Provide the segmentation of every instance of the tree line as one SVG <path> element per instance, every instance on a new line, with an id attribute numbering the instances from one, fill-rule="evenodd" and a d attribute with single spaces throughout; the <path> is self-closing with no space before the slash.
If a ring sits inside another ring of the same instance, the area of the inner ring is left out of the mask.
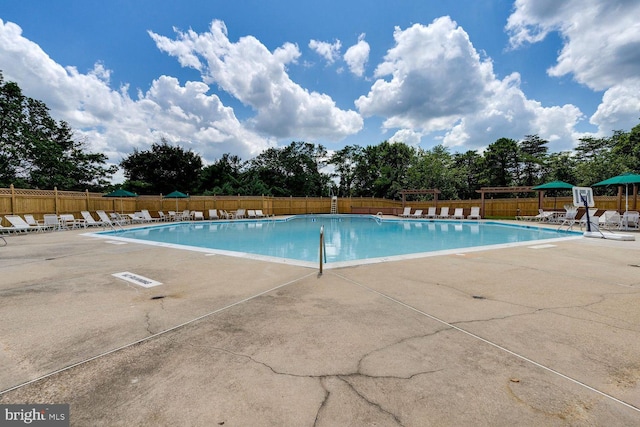
<path id="1" fill-rule="evenodd" d="M 549 153 L 548 142 L 537 135 L 527 135 L 521 140 L 501 138 L 492 143 L 481 153 L 471 150 L 464 153 L 453 153 L 441 144 L 430 149 L 416 148 L 400 142 L 384 142 L 367 146 L 350 145 L 331 153 L 322 145 L 295 141 L 284 147 L 269 148 L 251 160 L 243 160 L 236 155 L 225 154 L 211 164 L 205 165 L 200 155 L 162 140 L 152 145 L 149 150 L 135 150 L 119 162 L 126 178 L 121 187 L 142 194 L 166 194 L 174 190 L 195 194 L 217 195 L 320 196 L 399 198 L 401 189 L 422 189 L 439 188 L 442 199 L 463 199 L 476 198 L 478 188 L 490 186 L 531 186 L 554 180 L 560 180 L 585 187 L 620 173 L 640 171 L 640 124 L 629 131 L 614 131 L 610 137 L 585 137 L 580 139 L 572 151 Z M 108 179 L 117 171 L 117 166 L 107 166 L 105 154 L 87 152 L 85 141 L 76 140 L 68 123 L 52 120 L 44 103 L 24 96 L 16 83 L 4 81 L 0 72 L 0 186 L 77 190 L 107 191 L 113 188 Z"/>

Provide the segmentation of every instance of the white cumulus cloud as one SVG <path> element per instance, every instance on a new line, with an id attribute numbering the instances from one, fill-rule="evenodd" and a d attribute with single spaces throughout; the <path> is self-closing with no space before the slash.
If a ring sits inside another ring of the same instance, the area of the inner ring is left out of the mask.
<path id="1" fill-rule="evenodd" d="M 348 66 L 350 71 L 356 76 L 361 77 L 364 73 L 364 69 L 369 57 L 370 51 L 370 45 L 364 40 L 365 36 L 364 33 L 360 35 L 356 44 L 348 48 L 343 57 Z"/>
<path id="2" fill-rule="evenodd" d="M 311 40 L 309 43 L 309 48 L 313 50 L 321 56 L 330 64 L 334 63 L 340 56 L 341 44 L 340 40 L 337 40 L 333 43 L 324 42 L 315 40 Z"/>
<path id="3" fill-rule="evenodd" d="M 85 139 L 90 150 L 107 154 L 111 163 L 117 163 L 135 148 L 146 149 L 162 137 L 173 143 L 180 144 L 201 154 L 206 161 L 212 161 L 229 151 L 242 157 L 253 156 L 276 143 L 275 139 L 269 136 L 261 136 L 247 128 L 236 118 L 232 109 L 223 105 L 217 95 L 207 95 L 210 86 L 202 82 L 187 82 L 182 87 L 176 78 L 163 76 L 153 81 L 148 92 L 139 92 L 136 99 L 129 97 L 127 86 L 115 91 L 109 87 L 110 72 L 104 64 L 98 63 L 88 73 L 82 73 L 74 67 L 64 67 L 53 60 L 36 44 L 23 37 L 21 28 L 13 23 L 0 21 L 0 60 L 5 80 L 17 82 L 26 96 L 42 100 L 50 108 L 53 118 L 68 121 L 78 136 Z"/>
<path id="4" fill-rule="evenodd" d="M 637 20 L 640 15 L 640 2 L 627 0 L 567 0 L 563 1 L 543 0 L 517 0 L 514 9 L 506 25 L 512 47 L 517 48 L 524 44 L 540 42 L 551 32 L 559 32 L 564 43 L 557 59 L 557 63 L 548 69 L 548 75 L 556 77 L 570 75 L 578 82 L 595 91 L 605 91 L 601 104 L 589 120 L 600 127 L 600 133 L 609 134 L 612 129 L 628 129 L 636 124 L 640 113 L 640 39 L 640 25 Z"/>
<path id="5" fill-rule="evenodd" d="M 572 105 L 560 107 L 543 107 L 538 101 L 527 99 L 520 87 L 520 77 L 516 72 L 500 80 L 494 74 L 492 61 L 482 59 L 472 44 L 466 32 L 447 16 L 435 20 L 429 25 L 416 24 L 404 30 L 397 27 L 394 34 L 395 44 L 375 70 L 376 79 L 367 95 L 356 100 L 356 106 L 365 117 L 375 115 L 385 118 L 383 124 L 384 129 L 400 129 L 394 137 L 410 139 L 406 129 L 414 131 L 413 137 L 424 136 L 437 131 L 445 131 L 443 143 L 448 146 L 463 146 L 467 149 L 482 148 L 502 137 L 518 139 L 528 134 L 536 134 L 553 142 L 549 147 L 553 150 L 570 149 L 574 140 L 573 127 L 582 116 L 578 108 Z"/>
<path id="6" fill-rule="evenodd" d="M 300 53 L 296 45 L 288 42 L 271 53 L 256 37 L 246 36 L 235 42 L 229 41 L 224 23 L 216 20 L 212 22 L 209 31 L 201 33 L 177 31 L 175 39 L 149 32 L 160 49 L 177 58 L 181 64 L 198 69 L 202 74 L 203 82 L 216 85 L 256 111 L 256 115 L 248 122 L 257 132 L 278 138 L 322 138 L 330 140 L 339 140 L 360 130 L 363 126 L 363 119 L 356 111 L 339 109 L 329 95 L 309 91 L 292 81 L 287 72 L 287 65 L 299 59 Z"/>

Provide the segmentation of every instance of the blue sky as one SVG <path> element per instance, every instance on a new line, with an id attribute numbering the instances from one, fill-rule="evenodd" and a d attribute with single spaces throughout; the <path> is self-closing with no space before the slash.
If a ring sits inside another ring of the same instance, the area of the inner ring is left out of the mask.
<path id="1" fill-rule="evenodd" d="M 163 138 L 201 154 L 208 164 L 228 152 L 248 160 L 265 149 L 298 141 L 320 143 L 332 151 L 351 144 L 373 145 L 385 140 L 402 142 L 426 149 L 442 143 L 453 152 L 482 149 L 502 136 L 519 140 L 532 133 L 549 140 L 551 151 L 569 150 L 584 135 L 610 135 L 613 129 L 630 130 L 640 119 L 640 29 L 634 17 L 640 16 L 640 3 L 623 0 L 604 2 L 597 0 L 462 0 L 446 2 L 425 0 L 263 1 L 148 0 L 95 2 L 34 0 L 25 2 L 5 2 L 0 12 L 0 67 L 6 80 L 18 82 L 26 95 L 45 101 L 55 119 L 68 121 L 91 150 L 104 152 L 114 164 L 135 149 L 143 150 Z"/>

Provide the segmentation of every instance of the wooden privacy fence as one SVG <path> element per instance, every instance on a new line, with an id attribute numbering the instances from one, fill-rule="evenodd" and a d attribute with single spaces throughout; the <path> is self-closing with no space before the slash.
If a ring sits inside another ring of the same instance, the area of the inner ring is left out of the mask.
<path id="1" fill-rule="evenodd" d="M 79 218 L 82 210 L 93 212 L 99 210 L 130 213 L 145 209 L 157 217 L 157 211 L 182 210 L 204 211 L 206 218 L 209 209 L 221 209 L 229 211 L 240 209 L 262 209 L 264 213 L 274 215 L 326 213 L 331 212 L 331 197 L 280 197 L 258 196 L 193 196 L 182 199 L 168 199 L 160 195 L 147 195 L 130 198 L 107 198 L 101 193 L 48 190 L 16 189 L 12 186 L 8 188 L 0 188 L 0 216 L 2 216 L 2 225 L 9 226 L 3 215 L 16 215 L 33 214 L 36 219 L 42 219 L 44 214 L 73 214 Z M 534 215 L 538 213 L 538 197 L 524 198 L 512 197 L 510 198 L 484 198 L 485 217 L 512 218 L 519 215 Z M 353 198 L 338 198 L 338 213 L 375 213 L 396 214 L 402 212 L 403 202 L 378 198 L 355 197 Z M 469 214 L 471 206 L 481 206 L 481 199 L 462 200 L 405 201 L 405 206 L 426 211 L 431 206 L 443 207 L 447 205 L 452 213 L 455 208 L 463 208 L 465 215 Z M 624 209 L 624 199 L 619 196 L 595 196 L 596 206 L 602 210 L 614 209 L 619 211 Z M 544 210 L 561 210 L 565 204 L 572 204 L 572 197 L 545 197 L 541 199 Z M 636 210 L 636 198 L 629 198 L 630 210 Z"/>

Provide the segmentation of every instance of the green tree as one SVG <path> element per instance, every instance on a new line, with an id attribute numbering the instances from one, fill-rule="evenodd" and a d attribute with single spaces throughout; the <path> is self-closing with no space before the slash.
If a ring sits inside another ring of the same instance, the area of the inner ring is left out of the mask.
<path id="1" fill-rule="evenodd" d="M 484 154 L 485 162 L 485 175 L 487 180 L 488 186 L 510 186 L 517 182 L 519 177 L 519 152 L 517 142 L 511 139 L 505 138 L 501 138 L 489 145 Z"/>
<path id="2" fill-rule="evenodd" d="M 81 191 L 85 189 L 98 190 L 107 185 L 109 177 L 118 169 L 114 166 L 106 167 L 107 158 L 104 154 L 87 152 L 85 143 L 75 138 L 69 125 L 65 121 L 57 122 L 50 116 L 48 108 L 43 102 L 24 96 L 17 84 L 10 82 L 5 83 L 0 72 L 0 185 L 7 186 L 12 183 L 24 187 L 49 188 L 57 187 L 61 189 Z"/>
<path id="3" fill-rule="evenodd" d="M 354 195 L 381 197 L 396 199 L 400 198 L 400 191 L 407 187 L 408 170 L 413 162 L 416 154 L 415 149 L 401 142 L 391 143 L 385 141 L 378 145 L 365 147 L 357 157 L 357 165 L 354 170 L 354 177 L 353 184 L 355 188 Z"/>
<path id="4" fill-rule="evenodd" d="M 544 167 L 545 162 L 547 159 L 548 146 L 547 148 L 548 141 L 541 138 L 537 135 L 527 135 L 524 140 L 520 141 L 518 145 L 519 146 L 522 177 L 519 185 L 532 186 L 542 183 Z"/>
<path id="5" fill-rule="evenodd" d="M 355 177 L 358 159 L 362 154 L 363 148 L 359 146 L 351 145 L 350 146 L 346 146 L 342 149 L 335 152 L 329 159 L 329 163 L 335 167 L 335 172 L 334 176 L 338 178 L 337 195 L 341 197 L 349 197 L 354 195 L 354 190 L 353 185 Z"/>
<path id="6" fill-rule="evenodd" d="M 244 193 L 243 186 L 243 171 L 245 163 L 238 156 L 225 153 L 222 157 L 212 164 L 204 167 L 202 170 L 200 180 L 200 189 L 202 193 L 207 194 L 233 195 L 234 194 Z"/>
<path id="7" fill-rule="evenodd" d="M 293 142 L 289 145 L 281 148 L 269 148 L 250 161 L 247 173 L 249 180 L 254 182 L 261 181 L 271 194 L 278 196 L 314 196 L 329 195 L 330 175 L 321 171 L 326 165 L 327 153 L 325 148 L 321 145 L 316 146 L 310 143 L 302 142 Z"/>
<path id="8" fill-rule="evenodd" d="M 140 193 L 155 194 L 161 193 L 166 194 L 176 190 L 191 193 L 196 193 L 200 186 L 199 180 L 202 168 L 202 158 L 197 154 L 178 146 L 172 146 L 163 138 L 160 143 L 153 143 L 149 151 L 140 151 L 136 150 L 131 154 L 122 160 L 120 164 L 128 181 L 125 184 L 126 188 Z"/>
<path id="9" fill-rule="evenodd" d="M 485 161 L 483 157 L 475 151 L 469 150 L 468 152 L 455 154 L 453 158 L 453 167 L 460 178 L 459 183 L 458 194 L 461 199 L 472 199 L 478 196 L 477 190 L 486 185 L 483 174 Z"/>

